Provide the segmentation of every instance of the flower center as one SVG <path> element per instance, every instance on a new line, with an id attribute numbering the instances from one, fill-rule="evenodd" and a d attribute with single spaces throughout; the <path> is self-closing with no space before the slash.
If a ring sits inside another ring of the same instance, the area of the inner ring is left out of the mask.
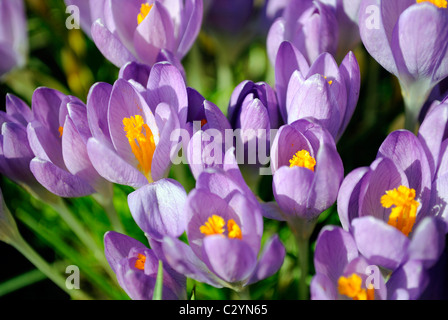
<path id="1" fill-rule="evenodd" d="M 218 234 L 223 235 L 225 231 L 224 228 L 225 224 L 225 220 L 221 217 L 217 215 L 214 215 L 207 220 L 200 228 L 200 232 L 204 234 L 205 236 L 216 235 Z M 232 219 L 227 221 L 228 238 L 233 239 L 237 239 L 242 240 L 242 233 L 240 228 L 236 222 Z"/>
<path id="2" fill-rule="evenodd" d="M 139 163 L 139 169 L 143 172 L 150 182 L 152 182 L 150 175 L 152 160 L 156 146 L 155 145 L 154 137 L 152 132 L 147 124 L 145 124 L 143 119 L 140 115 L 136 115 L 133 117 L 123 119 L 124 129 L 133 153 L 138 161 Z M 142 133 L 143 128 L 146 134 Z"/>
<path id="3" fill-rule="evenodd" d="M 145 3 L 141 5 L 140 12 L 137 17 L 138 25 L 144 20 L 151 10 L 153 6 L 153 4 L 152 4 Z"/>
<path id="4" fill-rule="evenodd" d="M 346 277 L 342 276 L 338 279 L 338 290 L 341 295 L 344 295 L 354 300 L 374 300 L 374 288 L 371 286 L 367 289 L 362 288 L 362 281 L 361 277 L 356 274 L 352 274 L 350 277 Z"/>
<path id="5" fill-rule="evenodd" d="M 392 210 L 389 219 L 388 224 L 395 227 L 402 232 L 407 236 L 411 232 L 416 219 L 417 208 L 420 204 L 415 199 L 416 193 L 414 189 L 411 189 L 404 186 L 401 186 L 397 189 L 386 191 L 386 194 L 381 197 L 381 203 L 384 208 L 389 208 L 394 205 L 395 206 Z"/>
<path id="6" fill-rule="evenodd" d="M 63 133 L 63 128 L 61 125 L 58 129 L 59 133 L 60 133 L 60 137 L 62 137 Z"/>
<path id="7" fill-rule="evenodd" d="M 138 257 L 135 263 L 135 268 L 139 269 L 140 270 L 144 270 L 144 268 L 146 260 L 146 256 L 141 254 L 138 254 Z"/>
<path id="8" fill-rule="evenodd" d="M 447 8 L 447 4 L 448 4 L 446 0 L 416 0 L 417 3 L 428 2 L 429 2 L 440 8 Z"/>
<path id="9" fill-rule="evenodd" d="M 333 81 L 334 80 L 331 80 L 327 82 L 329 83 L 327 84 L 332 85 Z M 323 78 L 327 80 L 327 76 L 323 76 L 325 77 Z"/>
<path id="10" fill-rule="evenodd" d="M 309 152 L 305 150 L 301 150 L 296 153 L 293 157 L 293 158 L 289 160 L 290 164 L 290 168 L 295 167 L 293 166 L 304 167 L 309 169 L 314 172 L 314 168 L 316 164 L 316 160 L 312 157 L 311 156 Z"/>

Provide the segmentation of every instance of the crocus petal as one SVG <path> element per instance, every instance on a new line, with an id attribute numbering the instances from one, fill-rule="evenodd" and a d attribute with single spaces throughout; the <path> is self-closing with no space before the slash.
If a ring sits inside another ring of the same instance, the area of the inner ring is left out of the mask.
<path id="1" fill-rule="evenodd" d="M 399 299 L 412 300 L 418 299 L 420 295 L 424 290 L 427 284 L 428 279 L 421 261 L 411 260 L 393 272 L 389 279 L 387 283 L 388 291 L 390 300 L 395 300 Z"/>
<path id="2" fill-rule="evenodd" d="M 310 290 L 311 300 L 337 300 L 337 290 L 333 282 L 329 278 L 322 274 L 316 274 L 313 278 L 310 285 Z"/>
<path id="3" fill-rule="evenodd" d="M 402 59 L 396 59 L 398 63 L 398 72 L 411 75 L 414 79 L 427 78 L 437 83 L 448 75 L 448 64 L 440 64 L 442 59 L 447 55 L 446 39 L 448 41 L 448 16 L 444 10 L 430 4 L 412 6 L 405 10 L 400 16 L 397 25 L 394 30 L 392 42 L 400 46 L 401 50 Z"/>
<path id="4" fill-rule="evenodd" d="M 97 172 L 105 179 L 111 182 L 124 185 L 127 185 L 138 188 L 149 183 L 145 176 L 137 169 L 124 160 L 113 150 L 95 138 L 90 138 L 87 144 L 87 151 L 92 164 Z"/>
<path id="5" fill-rule="evenodd" d="M 186 88 L 185 81 L 180 71 L 174 66 L 165 62 L 161 62 L 153 65 L 147 84 L 148 91 L 147 96 L 148 105 L 154 113 L 158 104 L 164 102 L 173 107 L 177 112 L 179 116 L 179 120 L 182 125 L 186 123 L 187 115 L 188 98 Z"/>
<path id="6" fill-rule="evenodd" d="M 31 110 L 28 105 L 19 98 L 11 94 L 6 94 L 6 111 L 8 115 L 12 117 L 21 124 L 25 126 L 30 122 L 33 121 L 33 115 Z"/>
<path id="7" fill-rule="evenodd" d="M 208 268 L 194 253 L 190 247 L 181 241 L 174 238 L 165 237 L 162 246 L 164 254 L 169 264 L 173 269 L 189 278 L 211 285 L 218 288 L 222 288 L 221 282 Z"/>
<path id="8" fill-rule="evenodd" d="M 284 247 L 282 243 L 279 239 L 277 235 L 272 236 L 265 245 L 258 261 L 256 268 L 247 284 L 248 285 L 267 278 L 275 274 L 279 270 L 283 263 L 286 252 Z"/>
<path id="9" fill-rule="evenodd" d="M 203 0 L 186 0 L 185 3 L 185 9 L 184 17 L 188 17 L 184 23 L 180 31 L 183 32 L 180 43 L 178 44 L 177 51 L 177 55 L 180 59 L 185 56 L 190 49 L 197 37 L 200 31 L 202 23 L 203 11 Z"/>
<path id="10" fill-rule="evenodd" d="M 34 119 L 40 122 L 44 126 L 56 137 L 60 136 L 58 129 L 59 129 L 59 109 L 61 105 L 62 101 L 65 97 L 62 93 L 56 90 L 42 87 L 35 90 L 32 97 L 32 108 Z"/>
<path id="11" fill-rule="evenodd" d="M 413 233 L 411 243 L 409 247 L 409 253 L 410 251 L 409 259 L 420 260 L 427 269 L 433 266 L 437 261 L 441 255 L 445 247 L 445 231 L 446 227 L 445 222 L 437 218 L 426 217 L 417 225 L 416 229 Z"/>
<path id="12" fill-rule="evenodd" d="M 2 59 L 0 63 L 0 76 L 2 76 L 7 73 L 14 68 L 17 64 L 15 53 L 11 47 L 9 43 L 0 43 L 0 55 Z"/>
<path id="13" fill-rule="evenodd" d="M 109 129 L 107 121 L 107 114 L 109 98 L 112 90 L 112 86 L 107 83 L 95 83 L 91 88 L 88 95 L 87 100 L 87 117 L 89 124 L 89 126 L 92 136 L 97 139 L 106 143 L 110 143 L 112 146 L 112 142 L 110 138 Z"/>
<path id="14" fill-rule="evenodd" d="M 95 191 L 85 180 L 62 169 L 50 162 L 36 158 L 31 161 L 30 166 L 31 171 L 39 182 L 40 183 L 51 192 L 61 197 L 73 198 L 76 197 L 81 197 L 93 194 Z"/>
<path id="15" fill-rule="evenodd" d="M 148 81 L 149 76 L 151 71 L 151 67 L 147 65 L 138 63 L 136 62 L 128 62 L 121 68 L 120 69 L 119 74 L 119 78 L 122 78 L 129 81 L 131 80 L 137 83 L 142 85 L 145 89 L 146 88 Z"/>
<path id="16" fill-rule="evenodd" d="M 359 212 L 359 199 L 361 187 L 361 181 L 370 169 L 367 167 L 362 167 L 354 170 L 347 175 L 343 181 L 340 187 L 337 200 L 337 209 L 341 224 L 344 229 L 348 231 L 352 220 L 358 216 Z"/>
<path id="17" fill-rule="evenodd" d="M 179 237 L 185 231 L 186 225 L 186 216 L 184 213 L 184 206 L 186 199 L 186 193 L 183 187 L 177 181 L 170 179 L 163 179 L 143 187 L 132 193 L 128 196 L 128 202 L 130 210 L 136 222 L 141 229 L 151 237 L 160 240 L 166 235 L 174 237 Z"/>
<path id="18" fill-rule="evenodd" d="M 375 264 L 382 267 L 392 270 L 396 269 L 406 257 L 410 241 L 402 232 L 380 220 L 373 217 L 361 217 L 353 220 L 352 224 L 353 232 L 353 236 L 357 244 L 360 253 L 365 256 L 369 263 Z"/>
<path id="19" fill-rule="evenodd" d="M 155 1 L 152 8 L 146 17 L 136 28 L 133 37 L 133 42 L 136 52 L 142 62 L 150 65 L 154 64 L 161 48 L 164 48 L 170 51 L 173 51 L 175 46 L 174 31 L 173 23 L 167 10 L 159 1 Z"/>
<path id="20" fill-rule="evenodd" d="M 391 34 L 389 34 L 385 24 L 389 19 L 381 16 L 380 8 L 384 2 L 380 0 L 364 0 L 361 4 L 359 14 L 359 25 L 361 38 L 365 47 L 371 56 L 384 68 L 391 73 L 397 75 L 398 73 L 397 67 L 390 43 Z M 380 22 L 376 20 L 380 18 Z M 376 26 L 372 26 L 374 22 Z"/>
<path id="21" fill-rule="evenodd" d="M 314 208 L 307 207 L 310 190 L 311 190 L 314 178 L 314 174 L 310 169 L 299 167 L 290 168 L 285 166 L 277 170 L 273 178 L 273 188 L 274 196 L 282 211 L 291 218 L 298 216 L 305 219 L 317 213 Z"/>
<path id="22" fill-rule="evenodd" d="M 286 104 L 286 95 L 288 86 L 291 76 L 295 70 L 299 70 L 303 74 L 307 74 L 309 69 L 309 65 L 303 55 L 289 42 L 285 41 L 286 42 L 282 42 L 278 50 L 275 66 L 275 84 L 278 97 L 278 100 L 281 114 L 285 122 L 287 121 Z"/>
<path id="23" fill-rule="evenodd" d="M 101 20 L 97 20 L 92 24 L 91 30 L 92 38 L 98 48 L 103 55 L 116 66 L 119 67 L 130 61 L 135 61 L 136 59 L 134 56 L 123 44 L 115 35 L 108 30 Z"/>
<path id="24" fill-rule="evenodd" d="M 140 242 L 129 236 L 112 231 L 108 231 L 104 236 L 104 240 L 105 254 L 107 260 L 110 266 L 115 273 L 117 272 L 117 265 L 123 258 L 127 258 L 131 248 L 139 248 L 142 250 L 147 248 Z"/>
<path id="25" fill-rule="evenodd" d="M 381 197 L 387 193 L 385 192 L 399 187 L 401 185 L 408 187 L 410 187 L 403 171 L 398 168 L 393 161 L 387 158 L 380 158 L 375 161 L 372 164 L 369 171 L 362 180 L 359 199 L 359 209 L 358 216 L 373 216 L 383 221 L 388 222 L 391 210 L 382 206 L 381 201 Z"/>
<path id="26" fill-rule="evenodd" d="M 211 270 L 226 282 L 233 283 L 245 280 L 252 274 L 256 266 L 257 255 L 247 243 L 238 239 L 230 239 L 217 235 L 212 236 L 208 236 L 204 239 L 203 246 L 203 252 L 204 262 L 208 265 Z"/>
<path id="27" fill-rule="evenodd" d="M 325 275 L 331 282 L 335 284 L 343 273 L 346 265 L 352 260 L 358 257 L 358 250 L 355 242 L 351 234 L 338 227 L 326 226 L 320 233 L 316 244 L 316 248 L 314 256 L 314 265 L 317 274 Z"/>

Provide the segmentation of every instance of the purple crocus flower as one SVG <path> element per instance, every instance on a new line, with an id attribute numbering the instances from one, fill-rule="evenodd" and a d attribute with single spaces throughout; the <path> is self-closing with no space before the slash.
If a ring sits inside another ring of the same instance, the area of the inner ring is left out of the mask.
<path id="1" fill-rule="evenodd" d="M 313 63 L 321 53 L 328 52 L 332 54 L 336 54 L 338 42 L 338 23 L 333 8 L 318 1 L 308 0 L 291 0 L 283 12 L 283 17 L 277 18 L 270 28 L 267 39 L 267 46 L 268 56 L 273 66 L 275 63 L 278 49 L 283 41 L 290 41 L 305 57 L 309 64 Z"/>
<path id="2" fill-rule="evenodd" d="M 135 61 L 150 65 L 161 60 L 159 54 L 165 55 L 171 63 L 182 59 L 190 49 L 198 34 L 202 23 L 203 7 L 202 0 L 131 0 L 89 0 L 70 0 L 65 3 L 78 5 L 84 16 L 82 23 L 86 31 L 90 28 L 92 38 L 98 48 L 106 58 L 119 67 L 130 61 Z"/>
<path id="3" fill-rule="evenodd" d="M 86 105 L 75 97 L 67 96 L 56 90 L 47 88 L 37 88 L 34 93 L 32 99 L 32 116 L 25 111 L 24 115 L 29 122 L 26 131 L 30 148 L 35 156 L 29 164 L 31 170 L 38 182 L 51 192 L 62 197 L 79 197 L 89 195 L 96 192 L 107 195 L 108 189 L 108 183 L 98 175 L 91 163 L 87 154 L 86 144 L 91 135 L 88 124 Z M 4 146 L 5 153 L 8 147 Z M 26 110 L 23 105 L 21 110 Z"/>
<path id="4" fill-rule="evenodd" d="M 413 300 L 421 298 L 429 282 L 430 275 L 424 257 L 424 251 L 428 250 L 434 252 L 433 248 L 440 246 L 440 242 L 434 242 L 431 247 L 424 247 L 431 242 L 423 240 L 427 238 L 434 240 L 431 234 L 435 225 L 426 219 L 425 224 L 421 224 L 416 232 L 420 235 L 418 240 L 410 243 L 408 247 L 403 247 L 401 254 L 405 257 L 395 269 L 388 269 L 375 262 L 375 258 L 366 258 L 363 254 L 363 249 L 357 241 L 360 237 L 338 227 L 330 226 L 324 227 L 320 233 L 317 240 L 314 258 L 314 262 L 316 273 L 311 283 L 311 298 L 317 300 L 338 300 L 342 299 L 365 300 Z M 379 252 L 394 251 L 389 247 L 395 239 L 388 237 L 381 237 L 375 233 L 376 230 L 363 229 L 364 236 L 370 240 L 370 246 L 380 248 Z M 356 229 L 365 223 L 361 220 L 379 220 L 372 217 L 355 218 Z"/>
<path id="5" fill-rule="evenodd" d="M 263 230 L 263 220 L 261 214 L 261 208 L 247 186 L 230 171 L 214 170 L 207 170 L 200 174 L 195 189 L 188 195 L 186 205 L 188 245 L 173 237 L 165 237 L 162 244 L 163 252 L 170 266 L 179 273 L 196 280 L 219 288 L 227 287 L 239 290 L 245 286 L 270 276 L 274 274 L 281 266 L 285 255 L 284 247 L 276 236 L 268 240 L 260 255 L 260 242 Z"/>
<path id="6" fill-rule="evenodd" d="M 379 273 L 379 269 L 375 266 L 369 265 L 364 257 L 359 254 L 355 241 L 350 233 L 338 227 L 332 226 L 326 226 L 320 231 L 316 244 L 314 259 L 314 264 L 316 273 L 311 282 L 311 299 L 316 300 L 344 300 L 348 299 L 361 300 L 383 300 L 387 299 L 388 289 L 383 278 Z M 378 271 L 377 277 L 368 278 L 374 270 Z"/>
<path id="7" fill-rule="evenodd" d="M 0 78 L 15 67 L 21 68 L 25 65 L 28 52 L 28 44 L 27 25 L 24 5 L 23 0 L 4 0 L 0 2 Z"/>
<path id="8" fill-rule="evenodd" d="M 152 300 L 155 286 L 158 272 L 159 259 L 153 250 L 149 249 L 142 243 L 128 236 L 112 231 L 105 233 L 104 239 L 105 253 L 107 261 L 117 277 L 118 282 L 132 300 Z M 163 264 L 163 275 L 162 298 L 166 300 L 186 299 L 186 279 L 172 270 L 169 266 Z"/>
<path id="9" fill-rule="evenodd" d="M 28 105 L 19 98 L 11 94 L 7 94 L 6 99 L 6 113 L 0 110 L 0 123 L 1 127 L 0 142 L 0 172 L 26 189 L 35 196 L 45 201 L 49 202 L 56 197 L 46 190 L 36 179 L 30 169 L 30 162 L 35 156 L 29 144 L 27 134 L 27 125 L 34 120 L 34 115 Z"/>
<path id="10" fill-rule="evenodd" d="M 237 131 L 236 142 L 237 150 L 244 150 L 244 158 L 238 160 L 239 163 L 249 165 L 262 165 L 268 163 L 263 161 L 262 157 L 269 157 L 269 149 L 271 138 L 271 129 L 278 129 L 282 123 L 276 96 L 274 91 L 268 84 L 263 82 L 255 83 L 251 81 L 243 81 L 234 90 L 231 97 L 228 109 L 228 117 L 233 129 Z M 237 153 L 237 159 L 240 154 Z"/>
<path id="11" fill-rule="evenodd" d="M 335 202 L 344 173 L 342 161 L 337 151 L 334 139 L 326 129 L 308 120 L 304 119 L 281 127 L 273 143 L 271 150 L 271 167 L 273 175 L 273 186 L 274 196 L 282 212 L 279 218 L 288 221 L 290 225 L 295 231 L 309 235 L 313 229 L 318 215 L 330 207 Z M 300 225 L 306 225 L 305 229 L 299 232 Z"/>
<path id="12" fill-rule="evenodd" d="M 87 144 L 88 153 L 93 165 L 100 175 L 111 182 L 127 185 L 138 188 L 151 182 L 159 180 L 167 176 L 171 163 L 171 154 L 172 144 L 177 143 L 177 138 L 172 136 L 173 131 L 178 133 L 181 123 L 185 123 L 187 114 L 187 96 L 184 80 L 179 70 L 169 63 L 157 63 L 150 70 L 139 68 L 132 64 L 125 66 L 126 70 L 120 73 L 126 77 L 117 79 L 113 86 L 105 83 L 97 83 L 91 89 L 88 96 L 87 107 L 92 135 Z M 146 88 L 138 81 L 143 81 L 148 77 Z"/>
<path id="13" fill-rule="evenodd" d="M 197 178 L 201 172 L 209 168 L 217 168 L 224 169 L 230 161 L 229 157 L 233 153 L 232 149 L 233 145 L 226 145 L 225 141 L 226 137 L 226 132 L 232 132 L 230 123 L 223 113 L 216 105 L 211 102 L 206 100 L 201 94 L 194 89 L 188 87 L 188 111 L 187 122 L 185 127 L 187 136 L 182 138 L 183 146 L 186 154 L 186 158 L 193 176 Z"/>
<path id="14" fill-rule="evenodd" d="M 406 108 L 406 128 L 413 131 L 421 109 L 431 91 L 435 85 L 448 76 L 448 49 L 446 44 L 448 40 L 448 10 L 443 6 L 443 2 L 406 0 L 398 1 L 364 0 L 361 5 L 359 16 L 360 35 L 365 47 L 372 57 L 389 72 L 393 74 L 399 79 Z"/>
<path id="15" fill-rule="evenodd" d="M 360 72 L 356 57 L 351 51 L 347 55 L 339 67 L 331 54 L 322 53 L 310 67 L 302 55 L 290 42 L 283 42 L 279 48 L 275 67 L 276 89 L 281 113 L 284 121 L 289 124 L 299 119 L 310 117 L 315 119 L 329 131 L 337 141 L 340 138 L 348 125 L 358 102 L 360 87 Z"/>
<path id="16" fill-rule="evenodd" d="M 342 184 L 338 197 L 338 212 L 343 228 L 350 231 L 353 235 L 359 251 L 368 261 L 390 271 L 397 275 L 397 279 L 405 277 L 413 273 L 412 268 L 427 270 L 437 262 L 444 247 L 445 241 L 446 225 L 433 209 L 431 201 L 431 189 L 432 179 L 431 168 L 424 147 L 416 136 L 407 130 L 399 130 L 390 134 L 380 147 L 377 158 L 370 166 L 356 169 L 347 176 Z M 415 299 L 421 291 L 410 287 L 400 288 L 392 292 L 390 297 Z M 402 280 L 394 280 L 389 280 L 395 287 L 403 284 Z"/>

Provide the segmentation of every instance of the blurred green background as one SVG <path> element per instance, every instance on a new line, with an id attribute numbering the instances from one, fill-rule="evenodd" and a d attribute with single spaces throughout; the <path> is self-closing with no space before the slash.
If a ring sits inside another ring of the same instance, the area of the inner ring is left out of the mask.
<path id="1" fill-rule="evenodd" d="M 93 83 L 102 81 L 112 83 L 117 79 L 118 69 L 104 58 L 87 35 L 81 30 L 68 30 L 65 26 L 66 17 L 64 0 L 26 0 L 30 51 L 28 62 L 24 69 L 12 71 L 0 85 L 0 108 L 4 110 L 6 93 L 13 93 L 29 104 L 34 90 L 41 86 L 51 87 L 86 101 L 88 90 Z M 207 99 L 216 104 L 226 113 L 230 95 L 237 84 L 244 80 L 265 81 L 274 86 L 273 69 L 266 56 L 266 34 L 260 33 L 255 22 L 260 11 L 261 1 L 257 1 L 252 23 L 238 35 L 219 33 L 204 24 L 201 33 L 192 49 L 182 62 L 186 71 L 188 85 L 195 88 Z M 70 229 L 53 209 L 36 200 L 15 184 L 2 176 L 0 182 L 6 204 L 15 217 L 22 235 L 34 249 L 63 273 L 67 265 L 74 264 L 81 268 L 81 288 L 95 299 L 127 299 L 126 295 L 117 285 L 115 279 L 101 269 L 93 257 L 81 245 Z M 361 43 L 355 53 L 361 67 L 362 81 L 361 93 L 358 105 L 348 129 L 337 145 L 342 158 L 346 174 L 355 168 L 369 165 L 375 158 L 378 148 L 389 132 L 403 126 L 403 104 L 397 81 L 368 56 Z M 239 296 L 227 289 L 217 289 L 188 280 L 188 293 L 194 289 L 196 299 L 296 299 L 297 291 L 296 250 L 293 236 L 285 224 L 265 219 L 265 239 L 274 233 L 278 233 L 288 252 L 281 270 L 275 275 L 250 287 L 248 291 Z M 70 299 L 69 295 L 57 287 L 11 246 L 0 242 L 0 299 Z M 70 199 L 66 202 L 73 212 L 92 233 L 97 245 L 102 246 L 103 233 L 111 229 L 107 217 L 100 206 L 90 197 L 79 199 Z M 133 221 L 127 206 L 126 197 L 133 189 L 123 186 L 114 186 L 114 204 L 128 235 L 147 243 L 142 232 Z M 328 224 L 340 224 L 335 205 L 322 215 L 311 239 L 311 258 L 317 236 L 322 227 Z M 185 165 L 173 167 L 170 175 L 181 182 L 188 191 L 194 187 L 194 179 Z M 264 201 L 272 200 L 272 178 L 265 175 L 253 191 Z M 313 264 L 310 260 L 310 272 L 314 273 Z"/>

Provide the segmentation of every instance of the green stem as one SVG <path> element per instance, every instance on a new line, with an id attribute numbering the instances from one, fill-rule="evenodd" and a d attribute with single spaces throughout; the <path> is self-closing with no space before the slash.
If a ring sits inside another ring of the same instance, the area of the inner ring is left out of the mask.
<path id="1" fill-rule="evenodd" d="M 113 229 L 115 231 L 121 233 L 125 233 L 125 229 L 119 218 L 118 214 L 115 208 L 113 201 L 113 192 L 111 192 L 112 196 L 107 196 L 99 194 L 94 194 L 93 196 L 96 201 L 102 206 L 106 213 Z"/>
<path id="2" fill-rule="evenodd" d="M 308 300 L 309 296 L 309 289 L 306 281 L 309 271 L 308 264 L 309 266 L 309 239 L 307 238 L 296 237 L 297 239 L 298 256 L 300 272 L 299 275 L 299 300 Z"/>
<path id="3" fill-rule="evenodd" d="M 10 244 L 17 249 L 22 254 L 37 268 L 58 286 L 67 293 L 74 299 L 89 300 L 92 298 L 79 289 L 69 290 L 66 285 L 66 279 L 50 266 L 46 261 L 42 259 L 40 255 L 31 247 L 28 244 L 21 236 L 18 240 Z"/>
<path id="4" fill-rule="evenodd" d="M 61 198 L 58 198 L 58 201 L 50 204 L 54 210 L 59 213 L 60 216 L 93 254 L 95 258 L 99 261 L 104 268 L 109 272 L 110 268 L 105 258 L 103 250 L 99 246 L 95 241 L 91 235 L 84 229 L 84 227 L 76 217 L 72 213 L 68 208 L 65 203 Z"/>

